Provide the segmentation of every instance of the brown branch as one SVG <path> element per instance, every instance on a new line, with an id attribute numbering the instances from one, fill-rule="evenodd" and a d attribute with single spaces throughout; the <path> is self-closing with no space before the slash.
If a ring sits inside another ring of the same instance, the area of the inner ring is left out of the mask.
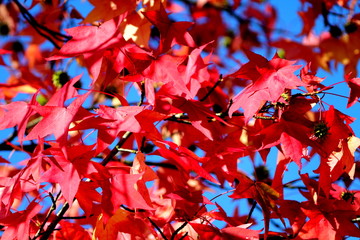
<path id="1" fill-rule="evenodd" d="M 58 223 L 62 220 L 64 215 L 69 208 L 69 204 L 67 201 L 63 206 L 59 213 L 58 213 L 56 218 L 51 222 L 46 231 L 41 234 L 40 240 L 45 240 L 49 239 L 50 235 L 52 234 L 56 227 Z"/>
<path id="2" fill-rule="evenodd" d="M 65 202 L 65 203 L 60 211 L 57 215 L 57 216 L 50 224 L 45 232 L 41 233 L 41 237 L 40 240 L 47 240 L 55 229 L 58 223 L 63 219 L 64 219 L 64 215 L 70 207 L 68 202 Z M 101 163 L 104 167 L 110 160 L 112 160 L 114 156 L 119 152 L 118 148 L 122 148 L 121 147 L 131 135 L 132 133 L 128 131 L 128 132 L 125 133 L 122 138 L 119 142 L 112 150 L 107 156 Z"/>
<path id="3" fill-rule="evenodd" d="M 111 161 L 120 150 L 127 140 L 132 134 L 132 132 L 128 131 L 126 132 L 125 132 L 121 139 L 120 139 L 118 143 L 105 158 L 101 163 L 103 166 L 107 165 L 109 161 Z M 138 104 L 138 106 L 141 106 L 143 103 L 145 96 L 145 92 L 144 83 L 141 83 L 141 98 Z"/>
<path id="4" fill-rule="evenodd" d="M 55 199 L 51 193 L 49 193 L 50 199 L 51 197 L 52 204 L 45 218 L 37 232 L 33 239 L 35 239 L 39 237 L 41 235 L 45 225 L 48 221 L 51 215 L 56 209 L 57 208 L 56 203 L 61 194 L 61 190 L 57 195 Z"/>

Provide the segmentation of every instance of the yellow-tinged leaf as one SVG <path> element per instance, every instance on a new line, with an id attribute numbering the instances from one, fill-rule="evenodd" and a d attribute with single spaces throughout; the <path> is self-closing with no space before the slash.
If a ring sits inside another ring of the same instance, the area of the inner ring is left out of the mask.
<path id="1" fill-rule="evenodd" d="M 354 137 L 356 136 L 351 136 L 348 141 L 348 148 L 353 158 L 353 163 L 351 169 L 349 169 L 348 174 L 351 179 L 354 179 L 355 170 L 354 155 L 354 154 L 356 150 L 360 145 L 360 138 Z"/>
<path id="2" fill-rule="evenodd" d="M 141 12 L 145 10 L 146 9 L 140 9 L 139 11 L 135 12 L 135 11 L 128 15 L 127 17 L 121 25 L 120 27 L 120 31 L 121 31 L 125 40 L 127 40 L 132 39 L 135 43 L 141 47 L 142 47 L 148 48 L 148 44 L 150 37 L 152 24 L 147 20 Z"/>
<path id="3" fill-rule="evenodd" d="M 118 230 L 118 225 L 124 223 L 127 219 L 128 217 L 131 213 L 127 211 L 122 209 L 118 209 L 115 213 L 107 222 L 108 223 L 104 223 L 103 215 L 101 214 L 99 215 L 94 232 L 92 238 L 93 240 L 97 239 L 98 240 L 109 240 L 116 239 L 119 231 Z"/>
<path id="4" fill-rule="evenodd" d="M 44 61 L 44 59 L 42 55 L 41 51 L 38 44 L 31 44 L 26 48 L 25 55 L 28 60 L 28 64 L 29 68 L 34 68 L 37 63 L 40 63 Z"/>
<path id="5" fill-rule="evenodd" d="M 280 194 L 273 188 L 267 184 L 262 182 L 257 182 L 256 185 L 261 189 L 264 194 L 265 192 L 267 196 L 274 200 L 277 200 L 280 196 Z"/>
<path id="6" fill-rule="evenodd" d="M 35 88 L 28 84 L 24 84 L 18 81 L 20 80 L 13 75 L 11 75 L 7 81 L 7 85 L 4 85 L 0 87 L 0 97 L 7 99 L 11 99 L 17 96 L 17 94 L 22 93 L 29 94 L 33 94 L 37 92 L 39 90 Z"/>
<path id="7" fill-rule="evenodd" d="M 331 176 L 334 181 L 338 179 L 343 173 L 347 173 L 352 180 L 354 177 L 355 171 L 354 154 L 356 150 L 360 145 L 360 139 L 354 136 L 352 136 L 345 140 L 342 141 L 340 146 L 340 150 L 335 152 L 335 151 L 331 154 L 327 161 L 328 166 L 329 165 L 331 173 Z"/>
<path id="8" fill-rule="evenodd" d="M 113 0 L 114 1 L 93 0 L 89 0 L 89 1 L 94 7 L 94 8 L 83 21 L 82 23 L 90 23 L 98 21 L 102 21 L 104 22 L 113 18 L 126 12 L 130 12 L 134 10 L 135 10 L 136 5 L 136 1 L 130 0 L 117 1 Z"/>

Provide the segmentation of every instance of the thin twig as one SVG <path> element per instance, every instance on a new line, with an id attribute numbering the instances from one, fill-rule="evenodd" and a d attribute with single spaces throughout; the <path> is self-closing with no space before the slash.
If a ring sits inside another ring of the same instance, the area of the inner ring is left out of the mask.
<path id="1" fill-rule="evenodd" d="M 66 202 L 63 206 L 59 213 L 58 213 L 56 218 L 52 221 L 45 232 L 41 234 L 40 240 L 48 240 L 50 236 L 55 230 L 56 227 L 58 223 L 62 220 L 64 215 L 69 208 L 70 207 L 68 202 Z"/>
<path id="2" fill-rule="evenodd" d="M 85 219 L 93 216 L 95 215 L 91 214 L 88 216 L 80 216 L 66 217 L 62 217 L 62 219 Z"/>
<path id="3" fill-rule="evenodd" d="M 172 234 L 171 239 L 172 240 L 175 238 L 175 237 L 181 230 L 182 229 L 189 223 L 187 221 L 185 222 Z M 235 189 L 232 189 L 217 195 L 209 200 L 210 202 L 214 200 L 219 197 L 229 193 L 235 191 Z M 197 215 L 201 210 L 201 209 L 205 207 L 206 204 L 204 202 L 200 207 L 195 213 L 194 216 L 198 216 Z"/>
<path id="4" fill-rule="evenodd" d="M 122 147 L 127 140 L 132 134 L 132 132 L 128 131 L 126 132 L 125 132 L 121 139 L 120 139 L 118 143 L 111 151 L 101 163 L 103 166 L 107 165 L 109 161 L 111 161 L 119 151 L 119 149 L 122 149 Z M 145 96 L 145 92 L 144 83 L 142 83 L 141 86 L 141 98 L 138 104 L 138 106 L 140 106 L 144 103 L 143 102 Z"/>
<path id="5" fill-rule="evenodd" d="M 186 239 L 184 238 L 188 236 L 188 232 L 186 232 L 183 236 L 179 238 L 179 240 Z"/>
<path id="6" fill-rule="evenodd" d="M 223 78 L 221 73 L 218 80 L 214 85 L 204 97 L 199 100 L 201 101 L 205 101 L 211 94 L 221 82 L 223 82 L 224 79 Z"/>
<path id="7" fill-rule="evenodd" d="M 176 236 L 188 223 L 186 220 L 180 227 L 175 230 L 171 236 L 170 240 L 174 240 Z"/>
<path id="8" fill-rule="evenodd" d="M 147 218 L 150 222 L 157 230 L 163 238 L 165 240 L 167 240 L 167 238 L 163 232 L 155 222 L 154 223 L 150 217 L 147 217 Z"/>
<path id="9" fill-rule="evenodd" d="M 257 205 L 257 202 L 255 201 L 253 201 L 253 203 L 248 215 L 246 220 L 245 223 L 246 224 L 250 221 L 252 214 L 254 210 Z"/>
<path id="10" fill-rule="evenodd" d="M 121 152 L 123 152 L 134 153 L 134 154 L 138 153 L 138 151 L 133 149 L 128 149 L 117 147 L 117 150 Z"/>
<path id="11" fill-rule="evenodd" d="M 142 137 L 141 145 L 140 148 L 140 152 L 144 152 L 145 143 L 146 141 L 146 137 Z"/>
<path id="12" fill-rule="evenodd" d="M 39 237 L 41 235 L 45 225 L 48 221 L 51 215 L 56 209 L 57 208 L 56 203 L 61 194 L 61 190 L 57 195 L 55 199 L 51 193 L 49 193 L 50 199 L 51 197 L 52 204 L 45 218 L 37 232 L 33 239 L 35 239 Z"/>
<path id="13" fill-rule="evenodd" d="M 105 166 L 106 165 L 112 160 L 119 151 L 118 149 L 122 147 L 123 145 L 132 134 L 132 132 L 128 131 L 126 132 L 125 132 L 121 139 L 120 139 L 118 143 L 111 151 L 103 160 L 101 163 L 101 165 Z"/>
<path id="14" fill-rule="evenodd" d="M 32 25 L 36 32 L 40 35 L 48 40 L 53 44 L 56 49 L 60 49 L 61 47 L 49 36 L 43 33 L 36 27 Z M 23 16 L 30 24 L 31 25 L 30 21 L 27 16 L 23 14 Z"/>
<path id="15" fill-rule="evenodd" d="M 18 7 L 19 7 L 23 14 L 25 14 L 30 17 L 31 22 L 41 29 L 49 33 L 53 36 L 55 37 L 56 35 L 56 39 L 60 41 L 66 41 L 71 39 L 72 37 L 52 30 L 43 25 L 39 24 L 34 17 L 30 14 L 26 8 L 21 5 L 18 0 L 14 0 L 14 1 Z M 64 39 L 61 39 L 62 38 Z"/>
<path id="16" fill-rule="evenodd" d="M 41 237 L 40 240 L 47 240 L 55 229 L 57 224 L 64 218 L 64 215 L 69 208 L 70 207 L 68 202 L 65 202 L 62 208 L 59 213 L 58 213 L 56 218 L 52 221 L 45 232 L 41 233 Z M 112 150 L 107 156 L 101 163 L 104 167 L 118 152 L 118 148 L 122 148 L 121 147 L 131 135 L 132 133 L 128 131 L 128 132 L 125 133 L 122 138 L 119 142 Z"/>
<path id="17" fill-rule="evenodd" d="M 53 38 L 59 41 L 65 42 L 71 39 L 71 37 L 52 30 L 38 23 L 36 20 L 29 12 L 18 0 L 14 0 L 14 2 L 18 7 L 20 11 L 20 12 L 25 19 L 36 31 L 39 34 L 50 41 L 57 49 L 60 49 L 60 47 L 53 39 Z"/>
<path id="18" fill-rule="evenodd" d="M 257 115 L 253 116 L 255 119 L 271 120 L 275 120 L 278 118 L 274 117 L 260 116 L 255 116 Z"/>

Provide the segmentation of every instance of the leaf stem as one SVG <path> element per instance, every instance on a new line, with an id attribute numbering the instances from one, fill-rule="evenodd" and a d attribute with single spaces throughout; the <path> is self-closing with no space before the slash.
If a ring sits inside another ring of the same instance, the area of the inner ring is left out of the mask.
<path id="1" fill-rule="evenodd" d="M 221 73 L 218 80 L 214 85 L 204 97 L 199 100 L 200 102 L 201 100 L 201 102 L 206 100 L 211 94 L 220 83 L 223 82 L 224 79 L 223 78 Z"/>

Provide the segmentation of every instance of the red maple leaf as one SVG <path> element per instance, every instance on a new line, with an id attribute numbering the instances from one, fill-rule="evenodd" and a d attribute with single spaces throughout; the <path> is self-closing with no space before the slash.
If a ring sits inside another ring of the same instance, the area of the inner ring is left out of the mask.
<path id="1" fill-rule="evenodd" d="M 112 120 L 107 122 L 101 121 L 99 125 L 93 124 L 93 128 L 98 129 L 99 133 L 97 151 L 100 152 L 107 147 L 114 141 L 118 134 L 124 131 L 130 131 L 134 133 L 145 134 L 149 137 L 154 138 L 161 138 L 157 130 L 154 126 L 153 122 L 161 120 L 167 116 L 153 111 L 148 110 L 143 106 L 125 106 L 117 108 L 113 108 L 102 105 L 100 105 L 100 108 L 96 110 L 100 117 L 106 120 Z M 92 122 L 90 118 L 90 125 Z"/>
<path id="2" fill-rule="evenodd" d="M 315 136 L 314 140 L 311 145 L 316 148 L 317 151 L 322 157 L 327 158 L 331 155 L 330 154 L 338 148 L 341 139 L 345 139 L 353 135 L 354 135 L 352 130 L 349 125 L 353 120 L 347 116 L 336 109 L 331 105 L 328 111 L 322 114 L 321 118 L 323 119 L 314 124 L 314 129 L 313 135 L 309 137 L 311 138 Z"/>
<path id="3" fill-rule="evenodd" d="M 20 211 L 13 213 L 12 213 L 4 218 L 0 219 L 0 224 L 7 227 L 3 234 L 1 239 L 8 240 L 13 240 L 14 238 L 19 239 L 29 239 L 31 235 L 30 234 L 30 230 L 32 227 L 32 218 L 38 214 L 38 213 L 42 208 L 42 206 L 38 203 L 34 201 L 27 206 L 26 210 Z M 33 226 L 33 227 L 35 231 L 35 226 Z"/>
<path id="4" fill-rule="evenodd" d="M 211 140 L 213 140 L 216 135 L 216 126 L 213 122 L 209 122 L 209 119 L 217 120 L 223 124 L 230 125 L 219 117 L 215 115 L 212 111 L 205 106 L 201 102 L 193 100 L 187 100 L 183 98 L 177 97 L 173 97 L 172 103 L 173 107 L 177 108 L 188 114 L 189 120 L 194 128 L 195 128 Z"/>
<path id="5" fill-rule="evenodd" d="M 147 224 L 143 220 L 133 213 L 123 209 L 117 209 L 112 216 L 108 220 L 103 216 L 99 217 L 96 223 L 96 227 L 93 236 L 96 236 L 96 239 L 103 240 L 116 239 L 119 234 L 119 232 L 129 234 L 133 237 L 141 239 L 146 239 L 149 235 L 149 228 Z"/>
<path id="6" fill-rule="evenodd" d="M 64 105 L 66 101 L 79 95 L 75 87 L 74 86 L 75 83 L 79 81 L 82 76 L 83 75 L 79 75 L 69 80 L 62 88 L 55 92 L 49 100 L 45 105 L 46 106 L 52 106 L 61 107 L 65 107 L 65 105 Z"/>
<path id="7" fill-rule="evenodd" d="M 320 174 L 319 179 L 319 188 L 325 192 L 323 193 L 327 196 L 329 195 L 331 188 L 331 183 L 337 180 L 344 174 L 347 174 L 353 180 L 355 172 L 354 154 L 355 150 L 359 147 L 360 143 L 359 139 L 353 136 L 346 139 L 344 139 L 339 142 L 339 150 L 334 150 L 328 158 L 322 158 L 319 168 L 313 172 Z"/>
<path id="8" fill-rule="evenodd" d="M 309 178 L 308 174 L 301 174 L 301 178 L 305 185 L 308 191 L 301 191 L 302 195 L 309 200 L 308 201 L 302 202 L 300 206 L 302 211 L 310 220 L 306 222 L 302 229 L 300 231 L 299 236 L 302 239 L 309 239 L 313 238 L 337 240 L 347 236 L 360 237 L 360 231 L 352 220 L 358 216 L 359 204 L 354 194 L 354 199 L 353 199 L 342 196 L 329 197 L 322 191 L 318 191 L 320 183 L 314 180 Z M 337 190 L 341 190 L 337 185 L 333 184 L 331 187 Z M 331 195 L 335 195 L 334 190 Z"/>
<path id="9" fill-rule="evenodd" d="M 357 102 L 359 97 L 360 97 L 360 78 L 352 78 L 351 79 L 350 74 L 346 74 L 348 75 L 345 75 L 345 79 L 350 88 L 350 95 L 348 101 L 347 108 L 351 107 L 352 106 Z"/>
<path id="10" fill-rule="evenodd" d="M 148 195 L 148 193 L 142 193 L 141 190 L 137 186 L 139 180 L 140 182 L 144 173 L 134 174 L 114 174 L 108 181 L 104 181 L 101 186 L 103 190 L 102 207 L 103 211 L 107 218 L 113 214 L 122 204 L 132 209 L 135 208 L 149 210 L 153 210 L 152 204 L 146 200 L 143 196 L 143 194 Z"/>
<path id="11" fill-rule="evenodd" d="M 87 92 L 74 100 L 68 107 L 50 106 L 31 106 L 34 110 L 44 117 L 31 131 L 26 137 L 25 140 L 30 140 L 34 139 L 43 138 L 49 135 L 54 134 L 55 138 L 60 142 L 64 144 L 66 141 L 69 128 L 71 122 L 75 120 L 77 113 L 80 120 L 85 117 L 90 117 L 93 115 L 91 113 L 85 110 L 81 111 L 81 106 L 85 100 L 88 96 L 90 92 Z"/>
<path id="12" fill-rule="evenodd" d="M 12 127 L 17 126 L 18 130 L 18 135 L 19 143 L 23 141 L 27 125 L 28 119 L 36 113 L 32 108 L 31 106 L 35 106 L 39 105 L 37 101 L 36 100 L 36 93 L 32 98 L 30 102 L 31 103 L 19 102 L 13 102 L 9 104 L 5 105 L 0 105 L 0 130 Z"/>
<path id="13" fill-rule="evenodd" d="M 125 44 L 125 40 L 123 39 L 122 35 L 119 31 L 119 26 L 126 16 L 126 13 L 107 21 L 99 26 L 81 26 L 68 29 L 64 30 L 73 38 L 65 44 L 56 54 L 46 59 L 50 61 L 83 55 L 86 61 L 87 66 L 90 72 L 94 79 L 98 79 L 97 78 L 99 74 L 104 53 L 105 50 L 117 46 Z"/>
<path id="14" fill-rule="evenodd" d="M 49 162 L 51 166 L 41 177 L 41 181 L 56 183 L 60 184 L 64 197 L 69 203 L 71 206 L 80 184 L 81 179 L 85 177 L 89 174 L 96 171 L 95 167 L 91 163 L 90 165 L 90 160 L 94 155 L 93 145 L 88 146 L 84 145 L 80 145 L 78 146 L 74 146 L 69 148 L 65 148 L 66 153 L 64 153 L 62 149 L 53 147 L 46 150 L 43 152 L 49 156 Z"/>
<path id="15" fill-rule="evenodd" d="M 301 204 L 302 210 L 306 215 L 309 219 L 302 228 L 298 236 L 302 239 L 312 239 L 310 238 L 323 239 L 336 240 L 343 239 L 343 237 L 348 236 L 356 237 L 360 238 L 360 231 L 351 220 L 357 217 L 356 213 L 350 209 L 344 209 L 343 204 L 351 204 L 346 202 L 343 200 L 336 200 L 320 199 L 316 205 L 311 202 L 305 202 Z"/>
<path id="16" fill-rule="evenodd" d="M 188 174 L 192 171 L 196 172 L 200 176 L 206 179 L 215 183 L 219 182 L 211 176 L 209 172 L 208 172 L 198 164 L 204 160 L 188 149 L 181 146 L 178 146 L 172 142 L 162 141 L 162 143 L 156 143 L 160 148 L 156 150 L 153 154 L 155 154 L 163 157 L 174 162 L 178 166 Z M 169 149 L 165 146 L 168 145 Z"/>
<path id="17" fill-rule="evenodd" d="M 183 62 L 184 58 L 182 57 L 176 57 L 169 55 L 163 55 L 154 60 L 153 60 L 150 66 L 144 70 L 143 75 L 147 78 L 155 82 L 161 82 L 165 84 L 161 89 L 163 91 L 173 95 L 186 96 L 190 98 L 191 94 L 190 90 L 187 88 L 185 80 L 179 68 L 180 64 Z"/>
<path id="18" fill-rule="evenodd" d="M 153 11 L 143 12 L 144 16 L 154 25 L 159 29 L 161 38 L 159 47 L 158 52 L 163 53 L 169 50 L 173 45 L 178 44 L 184 45 L 186 46 L 195 47 L 195 43 L 191 36 L 186 30 L 193 24 L 189 22 L 177 22 L 173 23 L 168 17 L 168 15 L 165 10 L 162 4 L 160 6 L 160 10 Z"/>
<path id="19" fill-rule="evenodd" d="M 233 103 L 229 109 L 229 115 L 231 116 L 238 108 L 243 107 L 245 117 L 248 121 L 262 106 L 265 101 L 278 101 L 286 89 L 295 89 L 299 86 L 303 86 L 306 85 L 292 73 L 301 67 L 292 64 L 295 62 L 282 59 L 275 55 L 272 60 L 269 61 L 263 57 L 252 52 L 248 52 L 249 62 L 241 67 L 238 71 L 228 76 L 229 77 L 242 78 L 252 80 L 252 84 L 248 86 L 241 92 L 233 98 Z"/>
<path id="20" fill-rule="evenodd" d="M 278 200 L 277 203 L 279 206 L 279 212 L 282 217 L 288 219 L 292 228 L 292 234 L 296 236 L 306 222 L 306 216 L 301 210 L 301 203 L 298 202 L 293 200 Z"/>
<path id="21" fill-rule="evenodd" d="M 322 84 L 320 83 L 326 78 L 322 78 L 315 76 L 316 72 L 312 72 L 311 69 L 311 63 L 308 63 L 305 67 L 301 69 L 300 73 L 300 77 L 302 81 L 308 85 L 306 88 L 308 91 L 309 92 L 313 92 L 319 90 L 317 89 L 322 89 L 326 87 Z"/>
<path id="22" fill-rule="evenodd" d="M 312 127 L 314 123 L 305 117 L 304 114 L 311 109 L 311 105 L 314 100 L 302 98 L 297 98 L 291 101 L 287 109 L 282 113 L 280 121 L 276 123 L 274 123 L 258 132 L 254 139 L 261 144 L 260 150 L 269 148 L 281 144 L 281 149 L 286 158 L 291 158 L 291 160 L 297 163 L 300 168 L 301 166 L 301 159 L 303 156 L 303 151 L 305 147 L 315 144 L 309 138 L 309 136 L 313 131 Z"/>
<path id="23" fill-rule="evenodd" d="M 65 240 L 69 239 L 76 240 L 90 240 L 91 238 L 89 233 L 82 227 L 79 224 L 67 222 L 68 221 L 61 221 L 60 223 L 61 229 L 55 232 L 54 237 L 55 238 L 61 240 Z"/>
<path id="24" fill-rule="evenodd" d="M 196 223 L 190 223 L 191 227 L 197 232 L 198 236 L 195 235 L 194 238 L 197 237 L 203 237 L 207 239 L 221 240 L 224 239 L 237 239 L 241 240 L 250 239 L 256 240 L 260 239 L 259 232 L 260 234 L 261 230 L 256 230 L 248 229 L 248 227 L 252 224 L 246 224 L 233 227 L 227 227 L 220 229 L 217 228 L 211 225 L 202 224 Z"/>
<path id="25" fill-rule="evenodd" d="M 95 190 L 99 187 L 96 183 L 92 182 L 87 182 L 81 181 L 78 187 L 78 189 L 75 196 L 80 206 L 83 210 L 86 216 L 90 216 L 93 212 L 95 207 L 99 207 L 95 204 L 95 202 L 100 203 L 101 201 L 101 194 L 97 191 Z"/>
<path id="26" fill-rule="evenodd" d="M 265 229 L 265 239 L 267 235 L 269 230 L 270 213 L 274 211 L 279 217 L 278 209 L 275 202 L 279 197 L 279 193 L 274 189 L 265 183 L 258 181 L 254 181 L 252 180 L 244 174 L 239 172 L 233 174 L 234 176 L 240 183 L 236 188 L 233 194 L 228 197 L 235 198 L 251 198 L 255 200 L 261 207 L 264 215 Z"/>

